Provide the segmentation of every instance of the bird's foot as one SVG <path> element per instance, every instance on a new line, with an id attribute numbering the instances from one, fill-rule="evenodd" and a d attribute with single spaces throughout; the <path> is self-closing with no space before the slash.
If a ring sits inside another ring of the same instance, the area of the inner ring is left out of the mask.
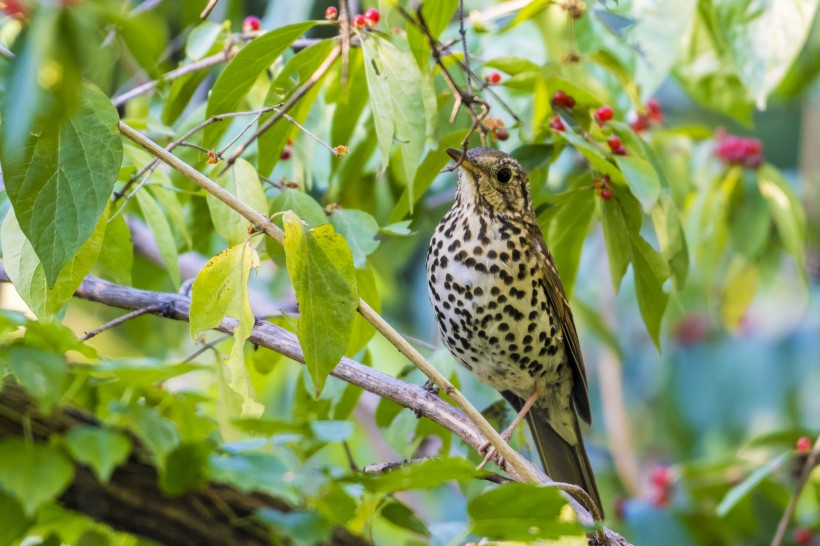
<path id="1" fill-rule="evenodd" d="M 439 389 L 432 380 L 428 379 L 423 385 L 422 388 L 428 395 L 435 396 L 439 396 Z"/>
<path id="2" fill-rule="evenodd" d="M 479 454 L 485 454 L 485 459 L 475 468 L 479 470 L 483 469 L 489 461 L 495 459 L 497 450 L 488 440 L 478 449 Z M 510 428 L 505 430 L 500 434 L 503 440 L 508 443 L 514 430 Z M 498 455 L 497 464 L 501 469 L 506 470 L 506 462 L 504 458 Z"/>

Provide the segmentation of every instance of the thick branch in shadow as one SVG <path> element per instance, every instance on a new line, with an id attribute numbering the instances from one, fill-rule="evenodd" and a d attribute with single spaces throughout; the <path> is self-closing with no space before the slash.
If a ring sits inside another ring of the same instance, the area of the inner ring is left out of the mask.
<path id="1" fill-rule="evenodd" d="M 149 457 L 136 438 L 132 438 L 135 448 L 128 461 L 115 470 L 108 483 L 101 483 L 87 467 L 76 464 L 74 480 L 57 501 L 65 507 L 85 514 L 115 529 L 150 539 L 159 543 L 177 546 L 269 546 L 271 542 L 270 530 L 252 518 L 256 511 L 265 508 L 287 513 L 294 509 L 290 504 L 279 498 L 260 493 L 245 493 L 224 485 L 209 484 L 198 490 L 175 496 L 167 496 L 159 489 L 157 470 L 148 461 Z M 77 426 L 101 426 L 92 416 L 73 408 L 56 409 L 48 418 L 40 414 L 36 405 L 22 389 L 11 383 L 5 383 L 0 392 L 0 438 L 23 434 L 22 422 L 27 419 L 34 442 L 48 442 L 51 435 L 65 433 Z M 356 536 L 341 528 L 335 528 L 326 544 L 356 546 L 370 544 L 364 539 Z"/>

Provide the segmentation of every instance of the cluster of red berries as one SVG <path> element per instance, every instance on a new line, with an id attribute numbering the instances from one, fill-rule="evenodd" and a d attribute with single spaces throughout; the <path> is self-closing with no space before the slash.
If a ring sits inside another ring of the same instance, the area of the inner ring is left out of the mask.
<path id="1" fill-rule="evenodd" d="M 369 8 L 362 14 L 356 14 L 352 19 L 352 23 L 357 29 L 368 28 L 374 28 L 380 21 L 381 16 L 379 10 L 375 8 Z M 325 12 L 325 19 L 332 21 L 338 20 L 338 9 L 334 6 L 329 6 Z"/>
<path id="2" fill-rule="evenodd" d="M 716 131 L 716 138 L 717 142 L 716 153 L 719 158 L 725 163 L 732 165 L 738 165 L 752 169 L 757 169 L 763 164 L 763 146 L 759 139 L 751 137 L 744 137 L 727 134 L 722 128 Z"/>
<path id="3" fill-rule="evenodd" d="M 500 72 L 494 71 L 489 74 L 484 76 L 484 80 L 489 84 L 494 85 L 500 83 L 502 78 Z"/>
<path id="4" fill-rule="evenodd" d="M 595 189 L 596 194 L 600 197 L 605 201 L 608 201 L 612 199 L 613 195 L 611 187 L 611 180 L 608 175 L 604 175 L 600 178 L 593 179 L 593 185 Z"/>
<path id="5" fill-rule="evenodd" d="M 653 505 L 659 508 L 663 508 L 667 506 L 671 498 L 673 474 L 669 467 L 661 465 L 654 468 L 650 474 L 650 483 L 652 487 L 651 497 L 651 501 Z"/>
<path id="6" fill-rule="evenodd" d="M 261 20 L 256 16 L 251 15 L 245 18 L 242 23 L 242 32 L 247 33 L 256 32 L 260 30 L 261 26 Z"/>
<path id="7" fill-rule="evenodd" d="M 658 125 L 662 123 L 664 115 L 662 107 L 659 101 L 655 98 L 650 98 L 646 103 L 647 113 L 632 113 L 629 123 L 630 127 L 637 133 L 642 133 L 654 125 Z"/>
<path id="8" fill-rule="evenodd" d="M 553 109 L 560 107 L 571 110 L 576 104 L 575 98 L 560 90 L 555 92 L 552 101 Z M 551 119 L 550 126 L 554 131 L 562 132 L 567 129 L 562 119 L 558 115 L 554 115 Z"/>

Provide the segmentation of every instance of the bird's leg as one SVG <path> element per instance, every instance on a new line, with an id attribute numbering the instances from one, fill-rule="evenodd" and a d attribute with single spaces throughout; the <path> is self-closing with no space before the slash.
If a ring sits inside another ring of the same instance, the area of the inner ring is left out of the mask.
<path id="1" fill-rule="evenodd" d="M 510 426 L 501 433 L 502 438 L 508 443 L 514 431 L 526 415 L 540 395 L 540 391 L 536 388 L 533 388 L 532 392 Z M 476 469 L 483 469 L 486 464 L 492 459 L 495 454 L 495 447 L 490 445 L 488 441 L 479 449 L 479 453 L 483 452 L 487 450 L 486 456 L 480 465 Z M 499 464 L 503 467 L 503 459 Z"/>

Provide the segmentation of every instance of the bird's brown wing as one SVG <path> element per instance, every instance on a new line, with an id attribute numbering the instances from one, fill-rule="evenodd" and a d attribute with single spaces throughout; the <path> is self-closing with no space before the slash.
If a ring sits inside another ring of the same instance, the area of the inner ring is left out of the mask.
<path id="1" fill-rule="evenodd" d="M 579 341 L 572 313 L 560 279 L 551 254 L 537 223 L 530 226 L 534 239 L 546 257 L 542 265 L 547 281 L 547 294 L 563 330 L 567 359 L 572 369 L 574 381 L 573 392 L 573 401 L 578 415 L 587 423 L 591 423 L 591 415 L 588 394 L 587 379 Z"/>

